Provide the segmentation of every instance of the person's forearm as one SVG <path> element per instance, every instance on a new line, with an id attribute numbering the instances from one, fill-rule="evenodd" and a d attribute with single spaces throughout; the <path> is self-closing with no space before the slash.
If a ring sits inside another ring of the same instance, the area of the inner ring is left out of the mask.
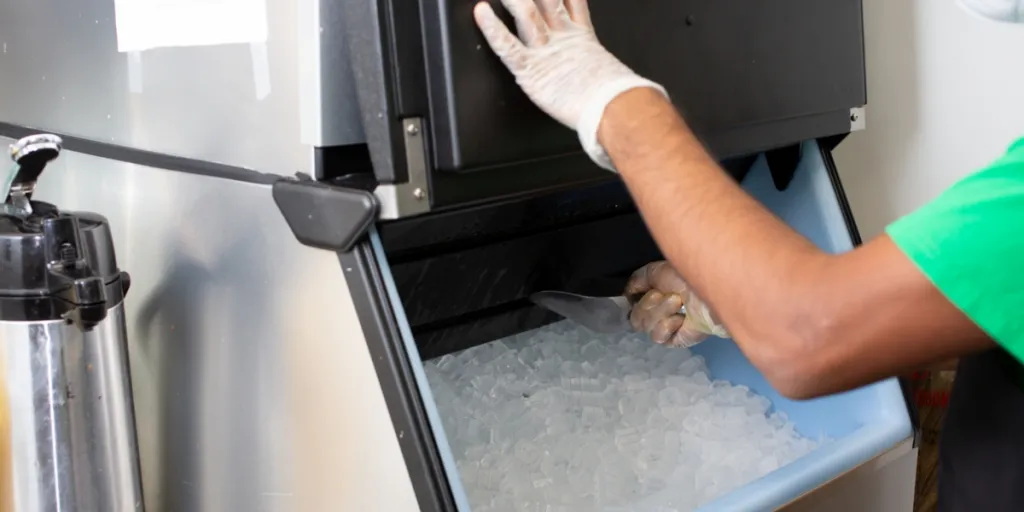
<path id="1" fill-rule="evenodd" d="M 653 90 L 637 89 L 621 95 L 607 107 L 598 137 L 633 195 L 653 235 L 668 260 L 720 316 L 748 356 L 768 364 L 777 357 L 789 357 L 788 350 L 814 334 L 817 320 L 808 290 L 815 286 L 815 268 L 822 268 L 830 257 L 791 229 L 740 188 L 713 160 L 666 99 Z"/>
<path id="2" fill-rule="evenodd" d="M 597 39 L 585 1 L 568 3 L 567 8 L 550 10 L 531 0 L 503 1 L 517 20 L 518 38 L 485 2 L 479 1 L 472 11 L 484 37 L 532 101 L 556 120 L 576 130 L 588 155 L 599 165 L 609 169 L 608 155 L 624 178 L 665 255 L 718 314 L 743 351 L 780 392 L 796 399 L 849 389 L 935 361 L 991 347 L 991 340 L 940 292 L 888 236 L 880 236 L 851 252 L 836 256 L 825 254 L 782 223 L 738 187 L 706 152 L 662 95 L 663 88 L 638 76 L 603 47 Z M 667 313 L 674 311 L 678 301 L 670 297 Z"/>

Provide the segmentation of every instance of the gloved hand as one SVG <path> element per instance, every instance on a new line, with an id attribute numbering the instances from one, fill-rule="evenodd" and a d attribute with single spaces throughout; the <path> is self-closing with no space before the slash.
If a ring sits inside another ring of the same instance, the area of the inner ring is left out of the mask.
<path id="1" fill-rule="evenodd" d="M 594 162 L 608 170 L 615 170 L 608 156 L 597 140 L 597 131 L 607 105 L 620 94 L 637 87 L 650 87 L 668 96 L 663 87 L 637 75 L 606 50 L 599 42 L 592 26 L 586 0 L 501 0 L 516 20 L 519 37 L 514 36 L 486 2 L 479 2 L 474 11 L 476 20 L 490 46 L 514 75 L 518 83 L 535 104 L 548 114 L 565 125 L 576 130 L 584 149 Z"/>
<path id="2" fill-rule="evenodd" d="M 709 336 L 728 337 L 728 332 L 705 303 L 695 295 L 679 274 L 665 260 L 646 265 L 634 273 L 627 284 L 625 292 L 626 296 L 643 294 L 642 298 L 635 304 L 630 314 L 630 321 L 634 329 L 647 333 L 656 343 L 674 346 L 691 347 L 703 341 Z M 678 314 L 684 303 L 686 307 L 686 316 Z"/>

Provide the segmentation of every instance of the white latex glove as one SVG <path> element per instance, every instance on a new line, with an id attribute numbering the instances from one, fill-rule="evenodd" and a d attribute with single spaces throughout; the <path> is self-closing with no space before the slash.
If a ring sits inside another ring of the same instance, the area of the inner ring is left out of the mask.
<path id="1" fill-rule="evenodd" d="M 642 298 L 634 305 L 630 314 L 630 322 L 635 330 L 647 333 L 656 343 L 676 347 L 692 347 L 704 341 L 711 335 L 726 338 L 730 336 L 725 327 L 704 301 L 698 297 L 678 273 L 665 261 L 658 261 L 644 266 L 633 274 L 628 282 L 624 293 L 628 296 L 643 294 Z M 682 305 L 686 305 L 686 315 L 679 315 Z"/>
<path id="2" fill-rule="evenodd" d="M 668 96 L 663 87 L 637 75 L 606 50 L 598 40 L 591 22 L 587 0 L 501 0 L 516 20 L 519 37 L 514 36 L 486 2 L 478 3 L 474 12 L 476 20 L 490 46 L 514 75 L 518 83 L 535 104 L 558 121 L 577 131 L 583 148 L 595 163 L 608 170 L 614 170 L 612 163 L 597 139 L 597 132 L 606 107 L 615 98 L 626 91 L 640 87 L 651 87 Z"/>
<path id="3" fill-rule="evenodd" d="M 1004 22 L 1015 22 L 1020 23 L 1024 22 L 1024 0 L 956 0 L 959 5 L 968 12 L 979 16 L 986 19 Z"/>

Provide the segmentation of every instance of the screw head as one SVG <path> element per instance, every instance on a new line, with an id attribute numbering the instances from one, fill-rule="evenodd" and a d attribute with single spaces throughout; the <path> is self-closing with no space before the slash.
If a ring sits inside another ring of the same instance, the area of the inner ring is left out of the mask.
<path id="1" fill-rule="evenodd" d="M 411 124 L 406 127 L 406 132 L 410 135 L 414 136 L 419 134 L 419 128 L 415 125 Z"/>
<path id="2" fill-rule="evenodd" d="M 418 200 L 423 200 L 426 196 L 426 195 L 425 191 L 421 188 L 417 188 L 413 190 L 413 197 Z"/>

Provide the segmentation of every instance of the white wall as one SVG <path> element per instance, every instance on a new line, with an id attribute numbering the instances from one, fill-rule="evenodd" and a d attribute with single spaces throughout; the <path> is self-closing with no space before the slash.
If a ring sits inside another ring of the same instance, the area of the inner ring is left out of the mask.
<path id="1" fill-rule="evenodd" d="M 867 130 L 852 135 L 837 148 L 835 158 L 857 221 L 865 239 L 881 232 L 888 223 L 928 201 L 961 177 L 999 156 L 1015 138 L 1024 136 L 1024 25 L 1005 25 L 981 20 L 962 11 L 953 0 L 865 0 L 865 22 L 868 80 Z"/>

